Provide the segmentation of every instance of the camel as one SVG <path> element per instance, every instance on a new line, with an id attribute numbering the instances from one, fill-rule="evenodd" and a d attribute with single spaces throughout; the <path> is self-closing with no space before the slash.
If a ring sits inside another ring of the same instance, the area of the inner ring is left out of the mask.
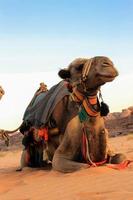
<path id="1" fill-rule="evenodd" d="M 64 173 L 73 172 L 77 170 L 88 168 L 91 165 L 96 166 L 100 163 L 118 163 L 122 162 L 126 157 L 122 154 L 110 155 L 110 150 L 108 146 L 108 132 L 105 127 L 104 122 L 102 107 L 100 102 L 98 96 L 101 86 L 108 82 L 112 81 L 119 75 L 112 61 L 107 57 L 101 56 L 97 56 L 89 59 L 85 58 L 81 58 L 75 59 L 67 68 L 59 70 L 58 75 L 64 80 L 64 84 L 68 83 L 67 84 L 68 89 L 70 92 L 70 94 L 65 96 L 58 102 L 53 111 L 50 117 L 50 121 L 54 122 L 54 128 L 49 127 L 49 134 L 48 147 L 47 151 L 49 158 L 52 162 L 53 169 Z M 24 151 L 22 155 L 21 164 L 21 168 L 25 167 L 27 164 L 25 161 L 26 152 Z"/>
<path id="2" fill-rule="evenodd" d="M 9 146 L 10 136 L 14 134 L 16 134 L 16 132 L 20 129 L 21 125 L 20 126 L 13 130 L 8 130 L 0 129 L 0 139 L 5 141 L 5 145 L 8 146 Z"/>
<path id="3" fill-rule="evenodd" d="M 72 172 L 83 168 L 87 168 L 91 165 L 96 166 L 98 162 L 102 163 L 110 161 L 112 163 L 118 163 L 122 161 L 125 157 L 121 153 L 110 157 L 110 150 L 108 147 L 108 132 L 105 127 L 104 122 L 103 116 L 100 103 L 98 99 L 98 93 L 102 85 L 106 84 L 105 83 L 113 81 L 118 75 L 118 73 L 112 62 L 108 57 L 98 56 L 90 59 L 80 58 L 75 60 L 66 68 L 60 70 L 58 74 L 62 79 L 68 83 L 68 88 L 71 90 L 70 95 L 66 95 L 55 107 L 49 119 L 54 122 L 55 127 L 53 129 L 49 128 L 48 154 L 51 161 L 53 169 L 64 173 L 68 172 Z M 23 167 L 25 165 L 23 159 Z"/>
<path id="4" fill-rule="evenodd" d="M 97 99 L 97 94 L 101 86 L 108 82 L 113 81 L 118 75 L 118 73 L 112 62 L 109 58 L 105 57 L 96 57 L 89 59 L 84 59 L 80 58 L 75 60 L 65 69 L 59 70 L 59 76 L 64 79 L 68 79 L 72 87 L 72 95 L 70 95 L 69 100 L 64 98 L 56 107 L 52 115 L 56 122 L 57 126 L 61 130 L 62 125 L 67 117 L 69 112 L 72 112 L 72 106 L 74 110 L 78 107 L 77 115 L 70 120 L 67 125 L 61 142 L 57 148 L 53 153 L 52 163 L 53 169 L 63 172 L 70 172 L 78 170 L 82 168 L 88 168 L 88 163 L 94 165 L 98 162 L 106 160 L 110 151 L 108 148 L 108 133 L 106 129 L 105 130 L 104 120 L 100 113 L 100 107 L 99 103 Z M 83 158 L 80 161 L 79 157 L 83 157 L 81 154 L 81 150 L 82 146 L 81 142 L 83 139 L 83 135 L 84 131 L 87 136 L 87 139 L 89 144 L 87 148 L 86 157 L 83 164 Z M 112 162 L 116 163 L 120 162 L 124 159 L 124 155 L 120 154 L 118 155 L 112 156 Z M 87 115 L 86 119 L 82 121 L 80 118 L 80 114 L 82 117 L 82 109 L 86 116 Z M 61 108 L 60 111 L 62 113 L 59 113 L 59 108 Z M 65 106 L 63 101 L 66 101 Z"/>
<path id="5" fill-rule="evenodd" d="M 1 99 L 5 93 L 4 88 L 3 90 L 2 86 L 0 86 L 0 101 Z"/>

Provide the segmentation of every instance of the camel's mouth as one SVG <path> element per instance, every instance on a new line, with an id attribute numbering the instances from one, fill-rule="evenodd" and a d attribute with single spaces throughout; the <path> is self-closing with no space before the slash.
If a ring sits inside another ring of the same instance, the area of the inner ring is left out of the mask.
<path id="1" fill-rule="evenodd" d="M 105 82 L 109 82 L 114 80 L 116 77 L 117 75 L 118 77 L 118 73 L 113 74 L 109 74 L 99 73 L 100 74 L 96 74 L 98 75 L 100 79 L 104 80 Z"/>

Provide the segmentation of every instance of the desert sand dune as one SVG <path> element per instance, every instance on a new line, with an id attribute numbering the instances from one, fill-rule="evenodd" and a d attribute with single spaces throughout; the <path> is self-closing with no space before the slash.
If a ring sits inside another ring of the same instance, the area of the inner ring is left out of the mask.
<path id="1" fill-rule="evenodd" d="M 0 152 L 0 200 L 41 200 L 45 199 L 50 200 L 57 200 L 61 199 L 66 200 L 133 200 L 133 163 L 130 164 L 127 169 L 121 170 L 110 169 L 106 166 L 90 168 L 72 173 L 67 174 L 63 174 L 49 169 L 45 170 L 26 168 L 21 172 L 17 172 L 14 170 L 19 166 L 19 162 L 21 151 L 19 150 L 9 152 Z M 109 139 L 110 144 L 116 152 L 125 152 L 128 158 L 133 160 L 133 135 L 128 135 L 126 136 L 117 137 Z"/>

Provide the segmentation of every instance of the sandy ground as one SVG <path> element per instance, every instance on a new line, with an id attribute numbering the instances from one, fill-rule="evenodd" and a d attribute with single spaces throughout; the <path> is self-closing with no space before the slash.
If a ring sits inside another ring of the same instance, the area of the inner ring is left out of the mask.
<path id="1" fill-rule="evenodd" d="M 127 169 L 123 170 L 119 170 L 111 169 L 106 166 L 90 168 L 69 174 L 64 174 L 51 170 L 43 170 L 26 168 L 23 172 L 17 172 L 15 171 L 19 164 L 19 160 L 21 152 L 20 149 L 16 151 L 8 152 L 0 152 L 0 200 L 45 200 L 43 199 L 52 200 L 57 200 L 61 199 L 66 200 L 133 200 L 133 163 L 131 163 Z M 129 135 L 110 139 L 110 144 L 116 152 L 122 152 L 126 153 L 127 157 L 133 160 L 133 135 Z"/>

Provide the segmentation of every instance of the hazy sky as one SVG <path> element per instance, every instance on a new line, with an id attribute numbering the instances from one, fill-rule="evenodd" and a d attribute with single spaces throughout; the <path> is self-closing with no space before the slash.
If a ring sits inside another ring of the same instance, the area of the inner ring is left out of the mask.
<path id="1" fill-rule="evenodd" d="M 38 83 L 44 80 L 50 86 L 59 80 L 56 75 L 59 68 L 66 66 L 74 59 L 78 57 L 90 57 L 98 55 L 104 55 L 110 57 L 117 67 L 120 74 L 118 80 L 115 81 L 106 86 L 110 88 L 110 93 L 108 93 L 108 89 L 104 89 L 104 95 L 111 105 L 112 111 L 116 110 L 117 111 L 126 106 L 130 105 L 133 100 L 132 87 L 133 89 L 133 71 L 132 67 L 133 63 L 132 57 L 133 51 L 133 0 L 113 0 L 109 1 L 105 0 L 36 0 L 0 0 L 0 85 L 3 85 L 6 91 L 5 97 L 0 101 L 0 129 L 4 122 L 2 116 L 5 109 L 5 120 L 7 119 L 11 123 L 10 118 L 20 120 L 22 116 L 20 113 L 19 107 L 21 106 L 21 110 L 24 110 L 25 103 L 24 102 L 26 97 L 29 99 L 33 94 L 33 90 L 38 87 Z M 6 109 L 13 100 L 10 99 L 10 90 L 19 104 L 18 109 L 19 117 L 16 116 L 16 111 L 13 107 L 10 113 L 10 117 L 8 117 L 8 112 Z M 17 100 L 19 87 L 23 94 L 21 100 Z M 47 77 L 42 73 L 41 75 L 40 72 L 49 72 Z M 50 73 L 54 73 L 51 79 Z M 37 79 L 36 82 L 33 78 Z M 34 85 L 33 89 L 30 88 Z"/>
<path id="2" fill-rule="evenodd" d="M 113 59 L 121 73 L 128 73 L 132 72 L 131 63 L 132 65 L 133 39 L 133 0 L 113 0 L 109 1 L 105 0 L 70 0 L 0 0 L 0 73 L 5 72 L 24 72 L 43 71 L 54 70 L 67 64 L 76 57 L 89 57 L 97 55 L 106 55 Z"/>

